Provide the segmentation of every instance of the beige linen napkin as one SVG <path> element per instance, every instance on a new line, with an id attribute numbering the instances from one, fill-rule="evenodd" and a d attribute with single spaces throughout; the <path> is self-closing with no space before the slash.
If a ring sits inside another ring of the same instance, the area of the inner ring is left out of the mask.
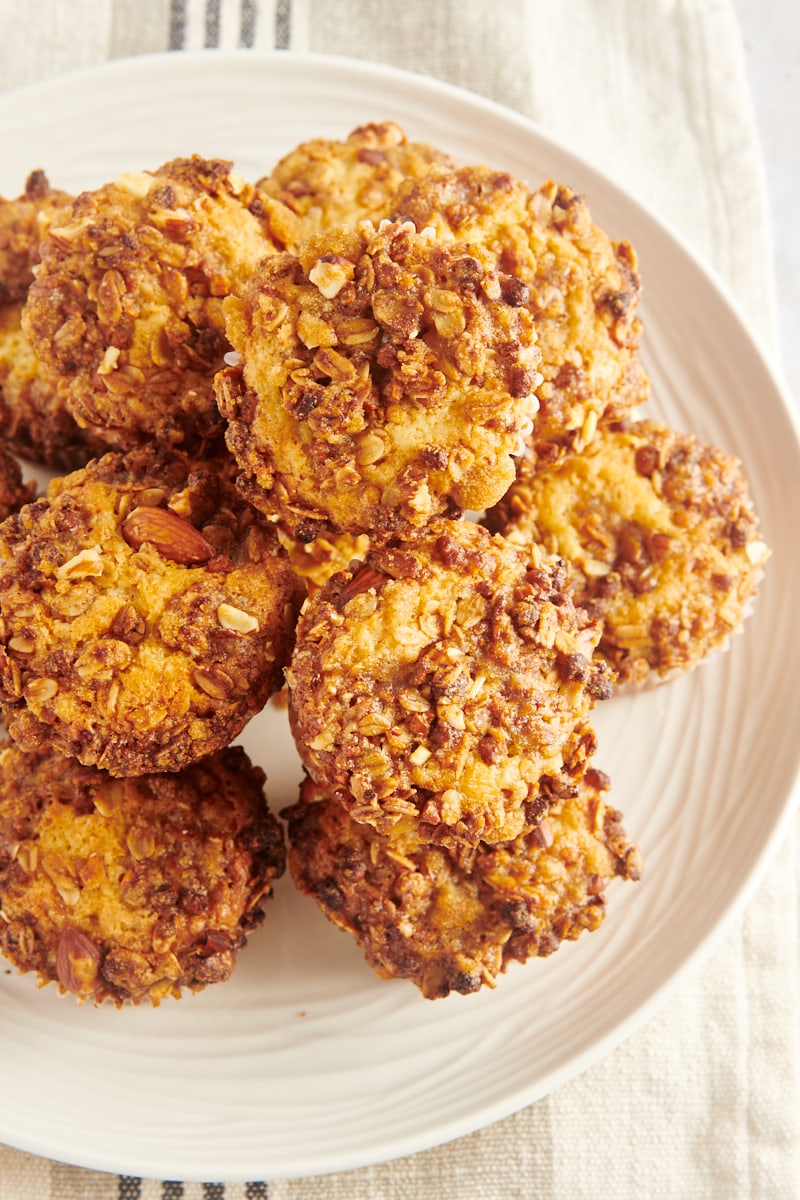
<path id="1" fill-rule="evenodd" d="M 729 0 L 410 0 L 401 5 L 348 0 L 41 0 L 35 6 L 0 0 L 0 86 L 8 88 L 124 55 L 209 46 L 308 50 L 376 60 L 441 78 L 493 98 L 535 119 L 671 221 L 730 285 L 766 345 L 774 352 L 776 329 L 765 196 L 738 29 Z M 322 1178 L 241 1184 L 161 1182 L 97 1174 L 0 1147 L 0 1200 L 195 1200 L 466 1200 L 582 1200 L 759 1200 L 800 1197 L 800 1049 L 797 951 L 798 890 L 795 828 L 748 909 L 648 1026 L 579 1078 L 533 1106 L 470 1137 L 393 1163 Z"/>

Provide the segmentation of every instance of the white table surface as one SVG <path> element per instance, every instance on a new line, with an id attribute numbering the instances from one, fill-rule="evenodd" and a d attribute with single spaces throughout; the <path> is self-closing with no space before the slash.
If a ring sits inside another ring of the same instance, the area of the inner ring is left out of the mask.
<path id="1" fill-rule="evenodd" d="M 796 216 L 800 194 L 800 4 L 795 0 L 733 0 L 742 29 L 747 64 L 754 99 L 755 115 L 763 150 L 771 210 L 784 377 L 792 393 L 796 410 L 800 416 L 800 227 Z"/>

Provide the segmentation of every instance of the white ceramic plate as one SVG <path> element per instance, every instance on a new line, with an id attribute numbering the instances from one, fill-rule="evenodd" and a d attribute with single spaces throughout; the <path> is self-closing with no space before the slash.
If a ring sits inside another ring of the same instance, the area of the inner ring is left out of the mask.
<path id="1" fill-rule="evenodd" d="M 749 897 L 788 821 L 798 761 L 796 685 L 800 672 L 800 630 L 795 614 L 800 581 L 795 518 L 800 509 L 800 455 L 787 404 L 733 305 L 675 235 L 602 176 L 518 116 L 466 93 L 397 71 L 333 58 L 217 53 L 135 59 L 51 82 L 0 99 L 0 194 L 17 195 L 30 168 L 44 166 L 54 184 L 74 191 L 185 153 L 231 157 L 243 175 L 254 179 L 303 138 L 342 136 L 364 121 L 394 118 L 415 138 L 432 141 L 465 163 L 490 162 L 537 184 L 552 176 L 586 193 L 597 222 L 638 249 L 645 286 L 645 360 L 654 382 L 653 414 L 741 455 L 774 556 L 747 631 L 717 663 L 635 698 L 617 697 L 597 711 L 598 764 L 613 777 L 613 799 L 646 858 L 645 881 L 612 887 L 605 926 L 550 958 L 511 968 L 495 991 L 430 1003 L 409 984 L 379 982 L 352 943 L 282 879 L 264 925 L 251 939 L 231 982 L 159 1008 L 121 1011 L 84 1009 L 10 971 L 0 974 L 0 1140 L 42 1155 L 115 1172 L 167 1178 L 241 1180 L 312 1174 L 380 1161 L 448 1140 L 513 1112 L 577 1074 L 636 1028 Z M 242 741 L 269 777 L 274 808 L 293 801 L 300 772 L 283 714 L 271 709 L 250 724 Z"/>

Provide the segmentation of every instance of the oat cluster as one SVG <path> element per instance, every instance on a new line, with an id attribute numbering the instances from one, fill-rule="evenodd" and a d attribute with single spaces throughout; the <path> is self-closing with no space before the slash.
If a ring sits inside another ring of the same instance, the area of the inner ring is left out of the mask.
<path id="1" fill-rule="evenodd" d="M 596 225 L 582 196 L 550 180 L 535 187 L 487 165 L 461 165 L 387 121 L 297 146 L 252 184 L 225 162 L 189 155 L 69 197 L 35 170 L 17 200 L 0 200 L 0 702 L 9 741 L 0 746 L 0 949 L 13 964 L 85 1002 L 155 1002 L 226 979 L 288 860 L 294 884 L 356 940 L 379 976 L 411 980 L 428 999 L 493 985 L 509 963 L 544 956 L 602 923 L 610 882 L 641 877 L 642 860 L 607 797 L 611 782 L 597 764 L 592 712 L 619 680 L 635 687 L 696 665 L 742 627 L 768 554 L 738 460 L 638 414 L 650 391 L 639 357 L 641 284 L 634 250 Z M 291 734 L 304 770 L 298 800 L 275 818 L 266 803 L 264 772 L 230 743 L 284 686 Z M 38 499 L 15 455 L 60 472 Z"/>

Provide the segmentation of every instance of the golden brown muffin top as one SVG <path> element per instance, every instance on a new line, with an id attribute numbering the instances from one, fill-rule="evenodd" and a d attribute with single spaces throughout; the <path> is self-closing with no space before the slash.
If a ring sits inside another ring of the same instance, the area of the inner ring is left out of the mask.
<path id="1" fill-rule="evenodd" d="M 422 178 L 433 165 L 452 166 L 452 161 L 447 154 L 426 143 L 409 141 L 401 127 L 393 121 L 366 124 L 355 129 L 344 140 L 317 138 L 302 143 L 281 159 L 270 174 L 258 182 L 259 189 L 283 203 L 298 216 L 303 240 L 315 233 L 339 224 L 355 225 L 364 217 L 377 222 L 388 214 L 395 191 L 404 180 Z"/>
<path id="2" fill-rule="evenodd" d="M 266 806 L 263 771 L 251 765 L 241 748 L 226 749 L 178 773 L 119 780 L 46 749 L 29 755 L 8 742 L 0 750 L 0 906 L 0 949 L 21 971 L 36 971 L 42 983 L 56 982 L 60 989 L 95 1004 L 152 1001 L 228 979 L 247 933 L 263 920 L 263 904 L 284 868 L 285 856 L 282 830 Z"/>
<path id="3" fill-rule="evenodd" d="M 329 919 L 355 937 L 371 966 L 384 978 L 409 978 L 429 1000 L 492 986 L 510 961 L 549 955 L 565 940 L 575 940 L 583 931 L 597 929 L 605 917 L 605 891 L 615 876 L 635 880 L 642 874 L 641 857 L 621 826 L 621 814 L 607 804 L 603 795 L 609 779 L 593 768 L 573 794 L 555 804 L 534 830 L 502 845 L 479 844 L 467 870 L 442 847 L 421 840 L 415 826 L 407 821 L 384 836 L 348 816 L 344 807 L 307 779 L 297 805 L 283 813 L 289 820 L 289 865 L 298 888 L 315 899 Z"/>
<path id="4" fill-rule="evenodd" d="M 124 454 L 111 453 L 51 485 L 47 495 L 0 525 L 0 603 L 4 619 L 0 647 L 0 694 L 10 735 L 27 750 L 53 744 L 66 753 L 120 775 L 179 769 L 230 742 L 282 681 L 282 667 L 291 647 L 298 585 L 274 533 L 238 495 L 221 463 L 196 463 L 180 454 L 143 449 Z"/>
<path id="5" fill-rule="evenodd" d="M 357 230 L 339 226 L 308 241 L 297 256 L 279 255 L 263 261 L 240 295 L 226 300 L 227 334 L 243 363 L 221 373 L 217 382 L 219 407 L 228 421 L 227 443 L 252 486 L 249 498 L 304 541 L 328 530 L 376 533 L 423 525 L 434 516 L 483 507 L 498 500 L 514 477 L 513 455 L 530 423 L 538 359 L 530 314 L 503 298 L 503 280 L 484 251 L 417 234 L 411 225 L 363 223 Z"/>
<path id="6" fill-rule="evenodd" d="M 109 444 L 125 449 L 154 438 L 166 445 L 179 445 L 196 452 L 221 434 L 220 418 L 214 403 L 212 380 L 228 349 L 221 306 L 225 296 L 242 285 L 259 260 L 292 242 L 294 217 L 277 202 L 261 197 L 232 170 L 231 162 L 194 157 L 173 160 L 154 171 L 131 172 L 98 189 L 80 194 L 69 211 L 49 228 L 22 321 L 36 354 L 65 384 L 70 409 L 79 422 L 102 429 Z"/>
<path id="7" fill-rule="evenodd" d="M 341 799 L 354 818 L 386 831 L 406 815 L 425 823 L 428 837 L 455 846 L 510 839 L 542 817 L 542 782 L 559 787 L 571 737 L 596 701 L 610 693 L 610 673 L 591 658 L 601 631 L 564 595 L 561 564 L 541 554 L 530 555 L 469 522 L 437 521 L 412 541 L 373 546 L 364 565 L 337 574 L 305 604 L 299 623 L 294 654 L 288 672 L 290 721 L 301 758 L 314 779 Z"/>
<path id="8" fill-rule="evenodd" d="M 613 665 L 621 681 L 637 683 L 694 667 L 741 627 L 770 552 L 760 533 L 749 490 L 738 459 L 716 447 L 651 420 L 601 428 L 583 454 L 565 453 L 551 461 L 531 455 L 520 463 L 518 480 L 488 518 L 488 523 L 517 544 L 539 543 L 568 562 L 574 600 L 604 624 L 599 651 Z"/>
<path id="9" fill-rule="evenodd" d="M 599 418 L 619 419 L 648 397 L 649 386 L 637 354 L 642 329 L 638 308 L 641 287 L 636 257 L 628 241 L 615 241 L 593 221 L 585 200 L 565 185 L 549 181 L 531 193 L 526 184 L 508 173 L 481 166 L 468 166 L 449 172 L 436 169 L 420 181 L 402 184 L 392 206 L 392 219 L 412 221 L 417 229 L 431 227 L 460 241 L 479 244 L 494 253 L 500 269 L 515 281 L 519 299 L 533 315 L 542 356 L 541 381 L 535 391 L 542 407 L 534 420 L 533 440 L 565 442 L 578 448 L 588 443 Z"/>

